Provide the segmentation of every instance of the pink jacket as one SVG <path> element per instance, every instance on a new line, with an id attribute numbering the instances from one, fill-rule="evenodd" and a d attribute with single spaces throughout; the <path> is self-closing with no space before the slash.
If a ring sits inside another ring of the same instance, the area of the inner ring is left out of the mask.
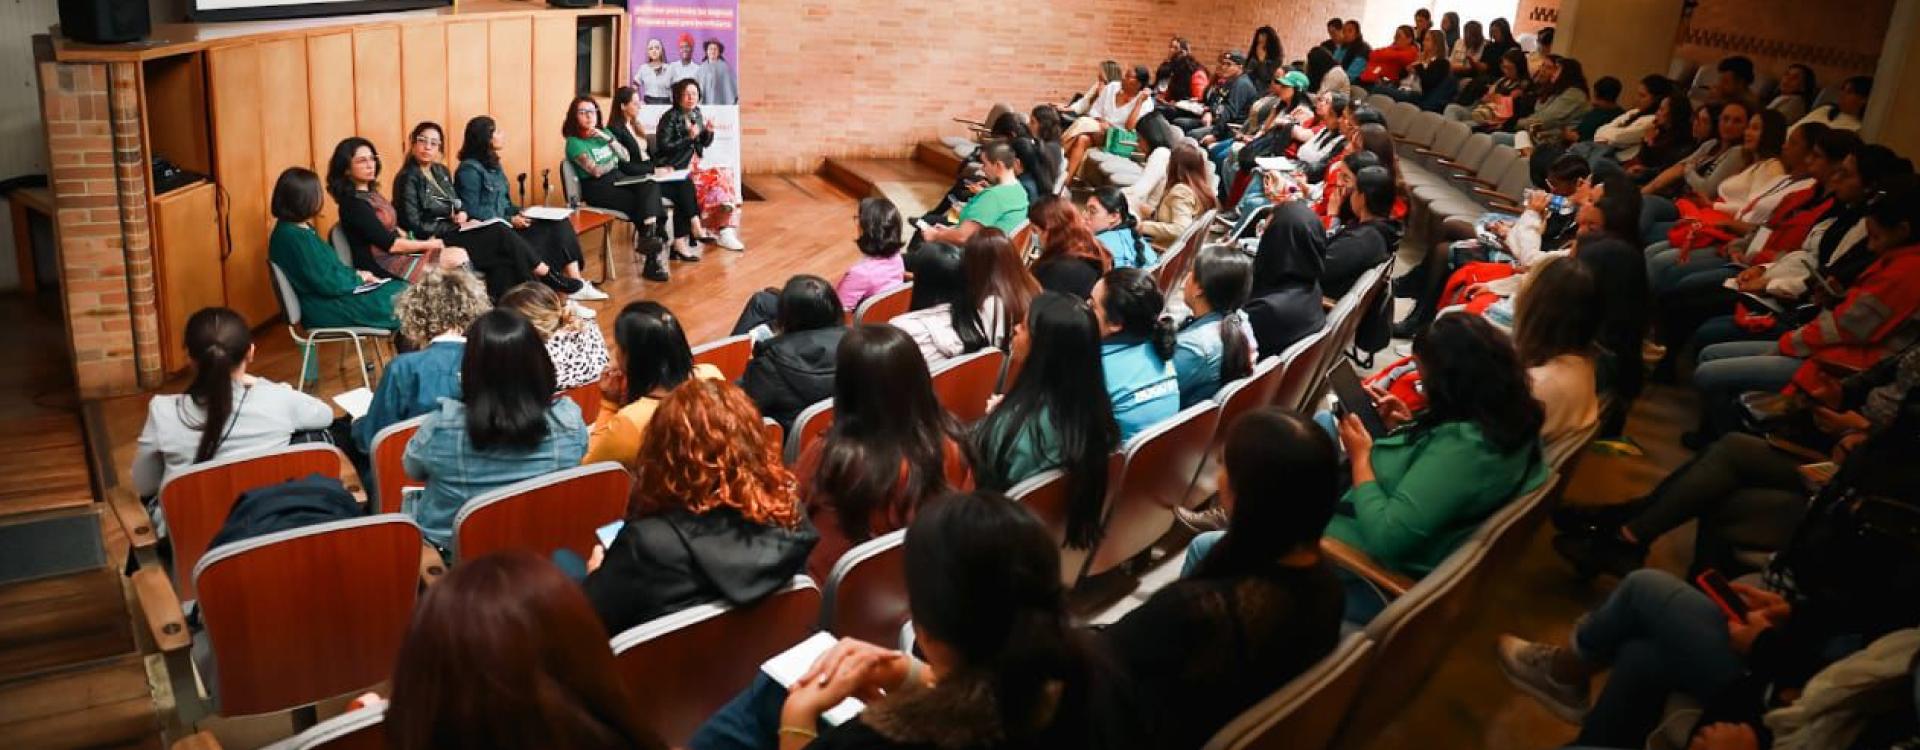
<path id="1" fill-rule="evenodd" d="M 850 313 L 865 298 L 900 283 L 904 280 L 904 262 L 900 253 L 885 257 L 864 257 L 849 268 L 835 287 L 843 308 Z"/>

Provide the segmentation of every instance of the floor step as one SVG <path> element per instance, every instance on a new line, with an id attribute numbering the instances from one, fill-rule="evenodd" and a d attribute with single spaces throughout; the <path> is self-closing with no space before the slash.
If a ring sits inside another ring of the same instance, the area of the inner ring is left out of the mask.
<path id="1" fill-rule="evenodd" d="M 917 145 L 914 154 L 914 160 L 938 173 L 951 176 L 957 175 L 963 160 L 954 154 L 953 150 L 943 143 L 936 141 L 932 142 L 922 142 Z"/>
<path id="2" fill-rule="evenodd" d="M 155 712 L 145 660 L 136 655 L 128 654 L 22 680 L 0 682 L 0 748 L 84 748 L 125 746 L 156 747 L 160 724 Z"/>
<path id="3" fill-rule="evenodd" d="M 910 159 L 853 159 L 827 158 L 819 172 L 823 178 L 858 196 L 884 197 L 892 201 L 906 218 L 920 216 L 937 204 L 952 185 L 952 171 L 943 173 L 918 161 Z"/>
<path id="4" fill-rule="evenodd" d="M 129 654 L 135 650 L 120 573 L 111 569 L 97 569 L 0 587 L 0 683 L 88 662 Z"/>

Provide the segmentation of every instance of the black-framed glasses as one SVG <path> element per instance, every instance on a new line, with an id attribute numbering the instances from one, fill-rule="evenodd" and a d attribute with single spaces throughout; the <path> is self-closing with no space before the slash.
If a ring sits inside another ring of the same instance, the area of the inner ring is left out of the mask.
<path id="1" fill-rule="evenodd" d="M 423 135 L 415 138 L 414 143 L 432 146 L 437 148 L 443 145 L 442 140 Z"/>

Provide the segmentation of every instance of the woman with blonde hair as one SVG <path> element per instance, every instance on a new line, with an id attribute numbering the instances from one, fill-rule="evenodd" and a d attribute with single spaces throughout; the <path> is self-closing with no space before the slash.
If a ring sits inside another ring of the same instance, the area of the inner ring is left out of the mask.
<path id="1" fill-rule="evenodd" d="M 695 605 L 718 600 L 734 607 L 748 605 L 783 588 L 802 569 L 818 537 L 799 506 L 796 478 L 781 462 L 779 446 L 763 431 L 756 407 L 740 388 L 722 380 L 688 379 L 665 397 L 649 422 L 637 460 L 637 475 L 625 523 L 609 547 L 593 549 L 584 588 L 610 634 Z"/>
<path id="2" fill-rule="evenodd" d="M 464 333 L 470 324 L 490 309 L 485 287 L 478 278 L 464 271 L 436 271 L 431 271 L 395 299 L 395 315 L 399 321 L 401 338 L 417 349 L 395 357 L 384 370 L 366 414 L 352 424 L 353 446 L 362 454 L 370 454 L 373 437 L 389 425 L 434 411 L 440 398 L 459 398 L 459 374 L 466 341 Z"/>
<path id="3" fill-rule="evenodd" d="M 558 391 L 565 391 L 597 382 L 608 367 L 610 359 L 603 335 L 596 324 L 576 314 L 573 307 L 552 290 L 542 285 L 529 282 L 514 287 L 500 297 L 499 306 L 517 313 L 528 320 L 540 335 L 556 370 Z"/>

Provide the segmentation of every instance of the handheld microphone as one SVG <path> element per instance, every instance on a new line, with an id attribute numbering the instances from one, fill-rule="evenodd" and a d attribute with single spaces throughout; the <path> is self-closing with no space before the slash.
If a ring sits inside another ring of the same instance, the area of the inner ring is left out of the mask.
<path id="1" fill-rule="evenodd" d="M 527 173 L 520 173 L 517 177 L 519 188 L 521 205 L 528 205 L 526 186 L 528 175 Z"/>

